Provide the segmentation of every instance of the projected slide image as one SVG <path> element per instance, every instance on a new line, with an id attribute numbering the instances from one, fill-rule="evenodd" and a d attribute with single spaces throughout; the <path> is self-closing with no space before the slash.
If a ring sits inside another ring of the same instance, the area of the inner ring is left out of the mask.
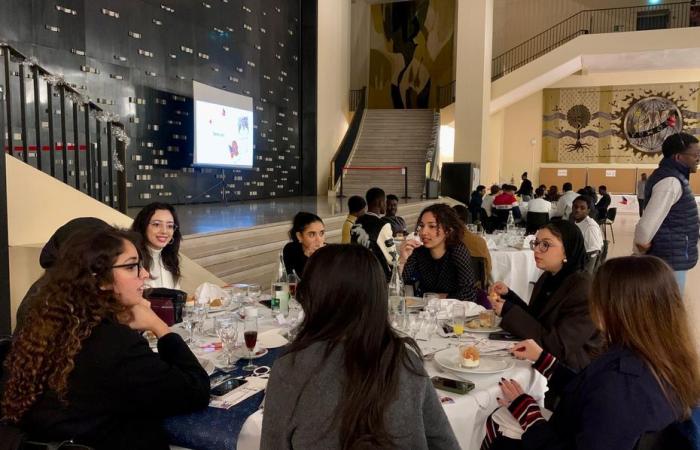
<path id="1" fill-rule="evenodd" d="M 196 141 L 197 163 L 206 165 L 248 167 L 253 166 L 253 112 L 203 101 L 195 101 L 196 131 Z"/>

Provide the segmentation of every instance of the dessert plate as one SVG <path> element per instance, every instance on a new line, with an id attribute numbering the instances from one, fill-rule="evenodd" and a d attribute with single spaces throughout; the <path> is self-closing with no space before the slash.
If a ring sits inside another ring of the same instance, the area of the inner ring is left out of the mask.
<path id="1" fill-rule="evenodd" d="M 470 368 L 462 367 L 460 363 L 462 359 L 458 349 L 453 347 L 437 352 L 434 358 L 437 363 L 442 367 L 449 370 L 460 373 L 481 374 L 493 374 L 502 372 L 511 368 L 514 366 L 514 361 L 508 358 L 485 356 L 481 356 L 479 367 Z"/>

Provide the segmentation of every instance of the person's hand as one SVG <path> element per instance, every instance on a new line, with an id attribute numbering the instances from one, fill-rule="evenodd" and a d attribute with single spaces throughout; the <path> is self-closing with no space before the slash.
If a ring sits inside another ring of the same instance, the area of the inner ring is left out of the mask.
<path id="1" fill-rule="evenodd" d="M 401 246 L 400 251 L 400 263 L 404 265 L 415 249 L 422 246 L 422 242 L 412 239 L 406 239 Z"/>
<path id="2" fill-rule="evenodd" d="M 500 296 L 502 296 L 508 294 L 509 290 L 509 288 L 506 284 L 501 281 L 496 281 L 491 287 L 490 292 L 494 292 Z"/>
<path id="3" fill-rule="evenodd" d="M 166 334 L 170 331 L 168 326 L 155 313 L 150 307 L 150 303 L 145 299 L 130 308 L 131 316 L 129 320 L 125 324 L 134 330 L 143 331 L 151 331 L 159 338 Z"/>
<path id="4" fill-rule="evenodd" d="M 651 247 L 651 243 L 644 244 L 636 243 L 635 244 L 635 245 L 638 251 L 643 254 L 647 253 Z"/>
<path id="5" fill-rule="evenodd" d="M 533 339 L 528 339 L 523 341 L 516 343 L 511 347 L 510 351 L 513 356 L 518 359 L 523 360 L 527 360 L 533 362 L 537 361 L 542 354 L 543 350 Z"/>
<path id="6" fill-rule="evenodd" d="M 499 385 L 501 389 L 503 396 L 496 399 L 498 403 L 501 406 L 507 407 L 511 402 L 524 393 L 524 391 L 517 381 L 512 379 L 508 380 L 501 378 L 501 381 L 499 381 Z"/>

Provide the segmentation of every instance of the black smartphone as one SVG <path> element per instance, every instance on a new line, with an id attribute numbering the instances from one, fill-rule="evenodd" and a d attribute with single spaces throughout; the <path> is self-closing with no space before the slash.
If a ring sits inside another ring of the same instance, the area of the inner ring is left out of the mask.
<path id="1" fill-rule="evenodd" d="M 226 394 L 240 386 L 248 382 L 247 380 L 234 378 L 228 378 L 221 383 L 212 388 L 210 392 L 212 396 L 222 396 Z"/>
<path id="2" fill-rule="evenodd" d="M 463 380 L 458 380 L 452 379 L 436 376 L 431 378 L 432 385 L 437 389 L 443 390 L 460 394 L 465 394 L 469 392 L 474 389 L 475 385 L 471 381 Z"/>
<path id="3" fill-rule="evenodd" d="M 501 331 L 499 332 L 490 333 L 489 335 L 489 339 L 493 340 L 506 341 L 518 341 L 522 340 L 520 337 L 509 333 L 505 331 Z"/>

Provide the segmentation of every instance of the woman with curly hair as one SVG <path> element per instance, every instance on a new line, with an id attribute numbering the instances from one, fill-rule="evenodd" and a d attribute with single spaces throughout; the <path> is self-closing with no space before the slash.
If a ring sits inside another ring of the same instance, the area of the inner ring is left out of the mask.
<path id="1" fill-rule="evenodd" d="M 136 215 L 131 230 L 141 235 L 141 245 L 140 252 L 142 256 L 144 265 L 150 275 L 149 287 L 179 289 L 181 275 L 179 261 L 179 251 L 182 235 L 179 229 L 179 221 L 174 207 L 167 203 L 154 202 L 146 206 Z"/>
<path id="2" fill-rule="evenodd" d="M 15 338 L 5 363 L 6 377 L 1 403 L 2 419 L 16 424 L 34 439 L 50 441 L 72 440 L 101 449 L 168 449 L 168 443 L 160 424 L 162 418 L 206 407 L 209 399 L 209 378 L 179 335 L 171 332 L 168 327 L 151 309 L 142 296 L 148 273 L 143 267 L 132 233 L 110 228 L 91 233 L 81 233 L 71 236 L 62 248 L 55 265 L 45 273 L 46 279 L 36 294 L 42 301 L 29 311 L 25 324 Z M 158 354 L 154 353 L 141 335 L 141 331 L 151 331 L 158 339 Z"/>
<path id="3" fill-rule="evenodd" d="M 420 214 L 416 229 L 421 240 L 406 239 L 400 251 L 399 265 L 402 269 L 404 283 L 414 285 L 414 294 L 419 295 L 426 292 L 436 292 L 450 298 L 472 301 L 476 300 L 475 278 L 469 252 L 462 242 L 464 227 L 456 212 L 446 204 L 435 204 L 425 208 Z"/>

